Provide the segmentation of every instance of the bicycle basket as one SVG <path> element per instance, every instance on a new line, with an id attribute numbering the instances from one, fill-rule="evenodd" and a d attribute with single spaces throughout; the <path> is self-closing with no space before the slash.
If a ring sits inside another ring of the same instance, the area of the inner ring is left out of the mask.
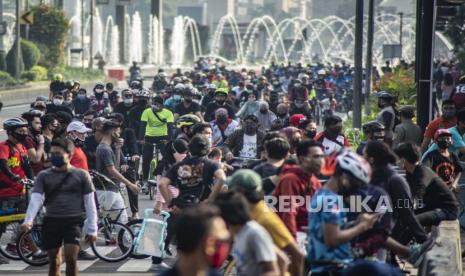
<path id="1" fill-rule="evenodd" d="M 156 257 L 164 257 L 165 255 L 164 246 L 165 248 L 164 240 L 166 235 L 167 229 L 167 220 L 170 216 L 168 212 L 162 211 L 162 219 L 158 218 L 154 218 L 152 213 L 153 209 L 145 209 L 143 223 L 138 235 L 134 241 L 134 254 L 155 256 Z"/>

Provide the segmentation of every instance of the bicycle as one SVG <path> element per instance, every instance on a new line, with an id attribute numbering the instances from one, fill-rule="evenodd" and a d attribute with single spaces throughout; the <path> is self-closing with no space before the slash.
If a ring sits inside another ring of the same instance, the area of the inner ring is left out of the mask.
<path id="1" fill-rule="evenodd" d="M 12 208 L 8 207 L 7 209 L 3 211 L 5 215 L 0 217 L 0 254 L 11 260 L 21 260 L 21 259 L 16 250 L 15 242 L 19 233 L 19 228 L 21 223 L 25 217 L 25 213 L 18 213 L 17 208 Z M 29 191 L 33 186 L 33 180 L 27 179 L 23 179 L 22 182 L 24 184 L 24 188 L 23 195 L 17 198 L 11 198 L 11 200 L 18 201 L 24 196 L 25 200 L 26 207 L 29 201 Z"/>
<path id="2" fill-rule="evenodd" d="M 159 145 L 166 142 L 167 141 L 163 140 L 158 143 L 153 143 L 153 156 L 151 161 L 150 166 L 149 174 L 147 184 L 148 191 L 145 193 L 149 195 L 150 200 L 153 200 L 155 196 L 157 187 L 156 175 L 154 175 L 154 172 L 158 165 L 162 157 L 162 154 Z"/>
<path id="3" fill-rule="evenodd" d="M 104 212 L 108 212 L 104 217 L 103 212 L 99 212 L 99 217 L 97 237 L 96 241 L 92 243 L 91 248 L 95 255 L 102 260 L 109 262 L 118 262 L 123 260 L 130 256 L 133 250 L 134 235 L 129 226 L 118 221 L 122 213 L 128 208 L 118 209 L 104 210 Z M 112 219 L 109 212 L 114 212 L 118 212 L 116 219 Z M 110 247 L 114 245 L 114 249 Z"/>

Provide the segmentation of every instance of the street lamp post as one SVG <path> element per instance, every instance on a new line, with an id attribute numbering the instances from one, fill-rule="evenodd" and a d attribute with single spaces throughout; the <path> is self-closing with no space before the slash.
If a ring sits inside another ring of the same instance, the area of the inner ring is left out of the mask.
<path id="1" fill-rule="evenodd" d="M 361 128 L 361 102 L 362 76 L 363 70 L 362 66 L 363 40 L 363 0 L 356 0 L 355 26 L 355 36 L 354 59 L 354 65 L 355 69 L 354 80 L 354 97 L 353 120 L 353 128 Z"/>
<path id="2" fill-rule="evenodd" d="M 89 68 L 92 69 L 93 67 L 93 41 L 94 27 L 93 29 L 94 21 L 94 14 L 95 4 L 95 0 L 90 0 L 90 30 L 89 49 Z"/>
<path id="3" fill-rule="evenodd" d="M 374 27 L 374 0 L 369 0 L 368 13 L 368 19 L 367 40 L 366 61 L 365 84 L 365 115 L 371 115 L 370 102 L 370 98 L 372 82 L 372 59 L 373 49 Z"/>
<path id="4" fill-rule="evenodd" d="M 400 12 L 398 13 L 399 15 L 400 24 L 399 29 L 399 43 L 401 50 L 401 57 L 400 57 L 402 60 L 402 54 L 403 38 L 403 12 Z"/>
<path id="5" fill-rule="evenodd" d="M 16 0 L 16 35 L 15 54 L 15 58 L 16 62 L 15 67 L 15 77 L 19 79 L 20 77 L 19 63 L 20 61 L 20 24 L 19 20 L 20 16 L 20 0 Z"/>

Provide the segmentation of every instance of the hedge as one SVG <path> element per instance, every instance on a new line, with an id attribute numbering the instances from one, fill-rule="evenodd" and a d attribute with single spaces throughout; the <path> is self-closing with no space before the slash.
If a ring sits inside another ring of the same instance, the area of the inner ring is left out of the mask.
<path id="1" fill-rule="evenodd" d="M 40 81 L 49 79 L 48 78 L 48 72 L 47 68 L 37 65 L 35 66 L 33 66 L 30 71 L 37 73 L 36 80 Z"/>
<path id="2" fill-rule="evenodd" d="M 0 71 L 0 88 L 4 88 L 14 86 L 20 84 L 21 82 L 15 79 L 8 73 L 4 71 Z"/>
<path id="3" fill-rule="evenodd" d="M 29 70 L 39 62 L 41 55 L 41 53 L 39 49 L 33 42 L 25 40 L 21 40 L 21 49 L 23 57 L 25 70 Z"/>
<path id="4" fill-rule="evenodd" d="M 21 75 L 21 74 L 24 70 L 24 64 L 22 56 L 22 52 L 20 48 L 19 59 L 19 65 L 17 69 L 16 64 L 15 51 L 16 45 L 16 41 L 13 46 L 8 53 L 6 59 L 7 68 L 7 72 L 12 76 Z M 19 72 L 15 72 L 18 68 Z"/>

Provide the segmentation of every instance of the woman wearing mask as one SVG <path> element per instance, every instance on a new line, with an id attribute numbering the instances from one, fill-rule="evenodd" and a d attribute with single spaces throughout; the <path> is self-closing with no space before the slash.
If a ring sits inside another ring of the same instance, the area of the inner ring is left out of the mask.
<path id="1" fill-rule="evenodd" d="M 423 243 L 427 238 L 425 231 L 416 218 L 413 209 L 413 201 L 408 184 L 404 178 L 395 172 L 392 166 L 397 160 L 394 154 L 385 143 L 378 141 L 372 141 L 367 144 L 364 150 L 364 157 L 370 164 L 373 170 L 371 184 L 384 189 L 388 194 L 393 204 L 393 211 L 394 227 L 392 231 L 392 236 L 395 240 L 399 240 L 406 234 L 403 230 L 408 229 L 409 235 L 415 238 L 416 242 Z"/>
<path id="2" fill-rule="evenodd" d="M 316 122 L 312 119 L 307 119 L 300 122 L 300 123 L 298 127 L 303 133 L 304 137 L 304 139 L 314 139 L 317 133 L 317 126 Z"/>

